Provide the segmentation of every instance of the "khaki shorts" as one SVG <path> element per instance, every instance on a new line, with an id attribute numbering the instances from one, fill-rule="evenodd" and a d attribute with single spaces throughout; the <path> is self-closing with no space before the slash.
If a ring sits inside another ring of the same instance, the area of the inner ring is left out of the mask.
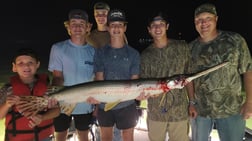
<path id="1" fill-rule="evenodd" d="M 164 141 L 166 138 L 166 134 L 168 133 L 169 140 L 174 141 L 189 141 L 189 121 L 187 120 L 185 120 L 177 122 L 162 122 L 150 120 L 147 120 L 148 132 L 149 130 L 148 134 L 150 141 Z"/>

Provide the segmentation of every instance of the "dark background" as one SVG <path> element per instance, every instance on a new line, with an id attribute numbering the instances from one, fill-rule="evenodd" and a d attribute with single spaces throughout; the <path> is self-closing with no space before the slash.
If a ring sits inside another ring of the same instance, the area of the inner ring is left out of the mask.
<path id="1" fill-rule="evenodd" d="M 0 76 L 2 71 L 10 71 L 12 54 L 20 47 L 32 47 L 39 52 L 42 59 L 42 70 L 47 68 L 49 54 L 51 46 L 54 43 L 69 38 L 63 24 L 67 17 L 69 10 L 79 8 L 86 10 L 89 14 L 90 20 L 93 24 L 95 29 L 95 22 L 93 16 L 93 6 L 98 0 L 28 0 L 10 0 L 1 4 L 0 9 L 1 26 L 0 35 L 1 48 L 0 53 Z M 165 11 L 169 17 L 170 21 L 170 25 L 168 35 L 170 38 L 181 39 L 185 40 L 189 42 L 197 37 L 193 22 L 194 14 L 194 9 L 200 4 L 204 2 L 210 2 L 216 5 L 219 18 L 217 27 L 223 30 L 228 30 L 240 33 L 245 39 L 246 39 L 251 51 L 252 49 L 252 37 L 251 22 L 249 24 L 249 17 L 251 21 L 252 14 L 251 2 L 248 0 L 172 0 L 150 0 L 146 1 L 142 0 L 103 0 L 110 5 L 111 9 L 117 8 L 125 11 L 128 22 L 128 28 L 126 33 L 130 45 L 140 51 L 148 45 L 148 42 L 139 42 L 150 38 L 147 32 L 146 22 L 149 15 L 155 10 Z"/>

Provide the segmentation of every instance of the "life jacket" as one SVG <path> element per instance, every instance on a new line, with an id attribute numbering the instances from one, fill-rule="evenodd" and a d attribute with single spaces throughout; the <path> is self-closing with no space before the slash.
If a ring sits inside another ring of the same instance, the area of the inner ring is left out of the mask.
<path id="1" fill-rule="evenodd" d="M 53 120 L 52 119 L 43 121 L 42 123 L 37 126 L 33 128 L 33 129 L 28 126 L 29 120 L 18 112 L 14 106 L 12 111 L 7 114 L 5 123 L 6 127 L 6 132 L 5 141 L 39 141 L 48 137 L 53 134 L 54 130 L 53 124 Z M 24 84 L 20 79 L 19 76 L 15 76 L 11 77 L 10 82 L 12 86 L 13 90 L 13 95 L 23 96 L 25 95 L 29 96 L 30 95 L 39 96 L 43 96 L 45 93 L 47 89 L 47 83 L 48 78 L 46 74 L 40 74 L 42 75 L 37 75 L 37 82 L 35 82 L 32 90 L 30 89 L 28 85 Z"/>

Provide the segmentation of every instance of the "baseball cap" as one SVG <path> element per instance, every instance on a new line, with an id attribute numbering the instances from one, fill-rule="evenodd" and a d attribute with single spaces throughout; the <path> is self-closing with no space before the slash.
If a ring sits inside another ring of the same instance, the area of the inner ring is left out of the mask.
<path id="1" fill-rule="evenodd" d="M 79 9 L 74 9 L 70 11 L 68 16 L 69 20 L 72 19 L 82 19 L 86 21 L 88 21 L 88 15 L 86 11 Z"/>
<path id="2" fill-rule="evenodd" d="M 154 12 L 148 19 L 148 24 L 149 26 L 152 22 L 160 20 L 165 21 L 167 23 L 169 23 L 167 16 L 164 12 Z"/>
<path id="3" fill-rule="evenodd" d="M 94 6 L 94 10 L 103 9 L 104 9 L 109 11 L 110 9 L 109 5 L 107 3 L 101 2 L 97 2 Z"/>
<path id="4" fill-rule="evenodd" d="M 212 4 L 208 3 L 204 4 L 203 4 L 199 6 L 195 9 L 195 11 L 194 15 L 196 16 L 200 14 L 200 13 L 207 12 L 212 14 L 217 15 L 216 7 Z"/>
<path id="5" fill-rule="evenodd" d="M 19 49 L 18 49 L 16 53 L 15 53 L 13 57 L 12 62 L 15 62 L 18 57 L 21 56 L 26 55 L 24 56 L 29 56 L 35 59 L 37 60 L 35 61 L 39 61 L 40 60 L 36 51 L 31 48 L 21 48 Z"/>
<path id="6" fill-rule="evenodd" d="M 122 10 L 116 9 L 112 10 L 108 13 L 108 15 L 107 19 L 108 23 L 110 22 L 119 21 L 127 23 L 125 14 Z"/>

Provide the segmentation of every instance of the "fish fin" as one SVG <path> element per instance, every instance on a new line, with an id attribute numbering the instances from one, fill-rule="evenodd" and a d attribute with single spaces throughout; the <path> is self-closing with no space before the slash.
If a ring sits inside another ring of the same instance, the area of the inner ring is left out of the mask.
<path id="1" fill-rule="evenodd" d="M 105 105 L 104 111 L 106 111 L 110 110 L 120 103 L 120 101 L 115 101 L 117 102 L 107 103 Z"/>
<path id="2" fill-rule="evenodd" d="M 44 111 L 47 107 L 48 103 L 48 99 L 44 98 L 46 97 L 38 96 L 20 96 L 19 102 L 17 103 L 16 104 L 16 108 L 17 108 L 19 112 L 26 113 L 31 113 L 31 115 L 35 115 L 36 114 L 40 111 Z"/>
<path id="3" fill-rule="evenodd" d="M 64 102 L 60 102 L 60 105 L 59 103 L 61 111 L 67 115 L 70 116 L 74 109 L 76 105 L 76 103 L 72 104 L 71 104 Z"/>

